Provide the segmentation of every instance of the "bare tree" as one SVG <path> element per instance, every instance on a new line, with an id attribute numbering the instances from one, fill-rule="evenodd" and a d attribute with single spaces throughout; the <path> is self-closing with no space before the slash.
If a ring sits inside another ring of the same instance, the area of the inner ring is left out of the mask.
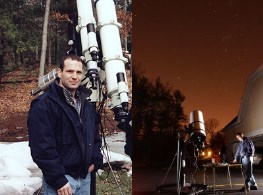
<path id="1" fill-rule="evenodd" d="M 50 4 L 51 0 L 46 0 L 45 12 L 44 21 L 43 29 L 42 42 L 41 56 L 40 61 L 39 74 L 39 78 L 43 77 L 44 75 L 44 68 L 46 56 L 47 44 L 47 38 L 48 28 L 48 24 L 50 8 Z"/>
<path id="2" fill-rule="evenodd" d="M 206 141 L 209 144 L 211 144 L 211 141 L 213 137 L 219 130 L 218 128 L 220 124 L 219 120 L 214 118 L 210 118 L 206 120 L 205 123 L 205 127 L 207 136 Z"/>

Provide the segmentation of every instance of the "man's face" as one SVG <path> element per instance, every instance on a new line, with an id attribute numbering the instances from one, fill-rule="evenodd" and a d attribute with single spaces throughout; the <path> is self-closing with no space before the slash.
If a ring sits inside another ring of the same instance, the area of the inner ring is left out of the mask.
<path id="1" fill-rule="evenodd" d="M 83 64 L 80 62 L 74 60 L 68 59 L 64 61 L 64 67 L 63 71 L 59 70 L 58 75 L 58 76 L 60 79 L 60 86 L 67 89 L 69 92 L 74 93 L 80 85 L 83 75 Z"/>
<path id="2" fill-rule="evenodd" d="M 236 137 L 239 141 L 243 141 L 243 139 L 240 135 L 236 135 Z"/>

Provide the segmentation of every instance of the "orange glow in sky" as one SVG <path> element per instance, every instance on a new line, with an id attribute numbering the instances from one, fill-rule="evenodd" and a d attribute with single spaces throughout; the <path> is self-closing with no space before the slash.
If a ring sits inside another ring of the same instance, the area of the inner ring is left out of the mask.
<path id="1" fill-rule="evenodd" d="M 145 0 L 133 1 L 133 63 L 140 63 L 142 67 L 146 72 L 146 76 L 152 79 L 160 76 L 164 83 L 168 82 L 172 85 L 174 89 L 179 89 L 187 97 L 183 105 L 185 109 L 185 114 L 189 115 L 192 110 L 198 109 L 203 112 L 205 120 L 209 118 L 215 118 L 219 120 L 222 128 L 238 114 L 247 79 L 263 62 L 263 1 L 247 1 L 231 0 L 227 1 L 215 0 L 196 1 L 166 0 L 161 1 Z"/>

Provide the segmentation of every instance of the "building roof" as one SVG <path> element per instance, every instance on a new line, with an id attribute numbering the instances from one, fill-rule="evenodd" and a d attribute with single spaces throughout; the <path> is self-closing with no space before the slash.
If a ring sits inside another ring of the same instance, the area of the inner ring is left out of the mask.
<path id="1" fill-rule="evenodd" d="M 222 130 L 224 133 L 226 131 L 231 127 L 235 125 L 236 125 L 238 117 L 237 115 L 236 117 L 229 122 Z"/>

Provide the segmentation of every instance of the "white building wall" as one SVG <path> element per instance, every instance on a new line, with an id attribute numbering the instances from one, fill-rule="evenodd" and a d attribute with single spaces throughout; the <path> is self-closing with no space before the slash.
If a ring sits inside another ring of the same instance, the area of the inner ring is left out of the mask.
<path id="1" fill-rule="evenodd" d="M 234 146 L 237 141 L 235 136 L 237 132 L 242 132 L 245 136 L 249 137 L 254 141 L 255 145 L 263 145 L 263 130 L 263 66 L 262 66 L 253 74 L 252 74 L 247 83 L 243 98 L 241 104 L 239 113 L 237 117 L 237 120 L 223 129 L 225 133 L 225 143 L 227 147 L 227 156 L 229 160 L 233 160 L 233 155 L 235 152 L 235 146 Z"/>

